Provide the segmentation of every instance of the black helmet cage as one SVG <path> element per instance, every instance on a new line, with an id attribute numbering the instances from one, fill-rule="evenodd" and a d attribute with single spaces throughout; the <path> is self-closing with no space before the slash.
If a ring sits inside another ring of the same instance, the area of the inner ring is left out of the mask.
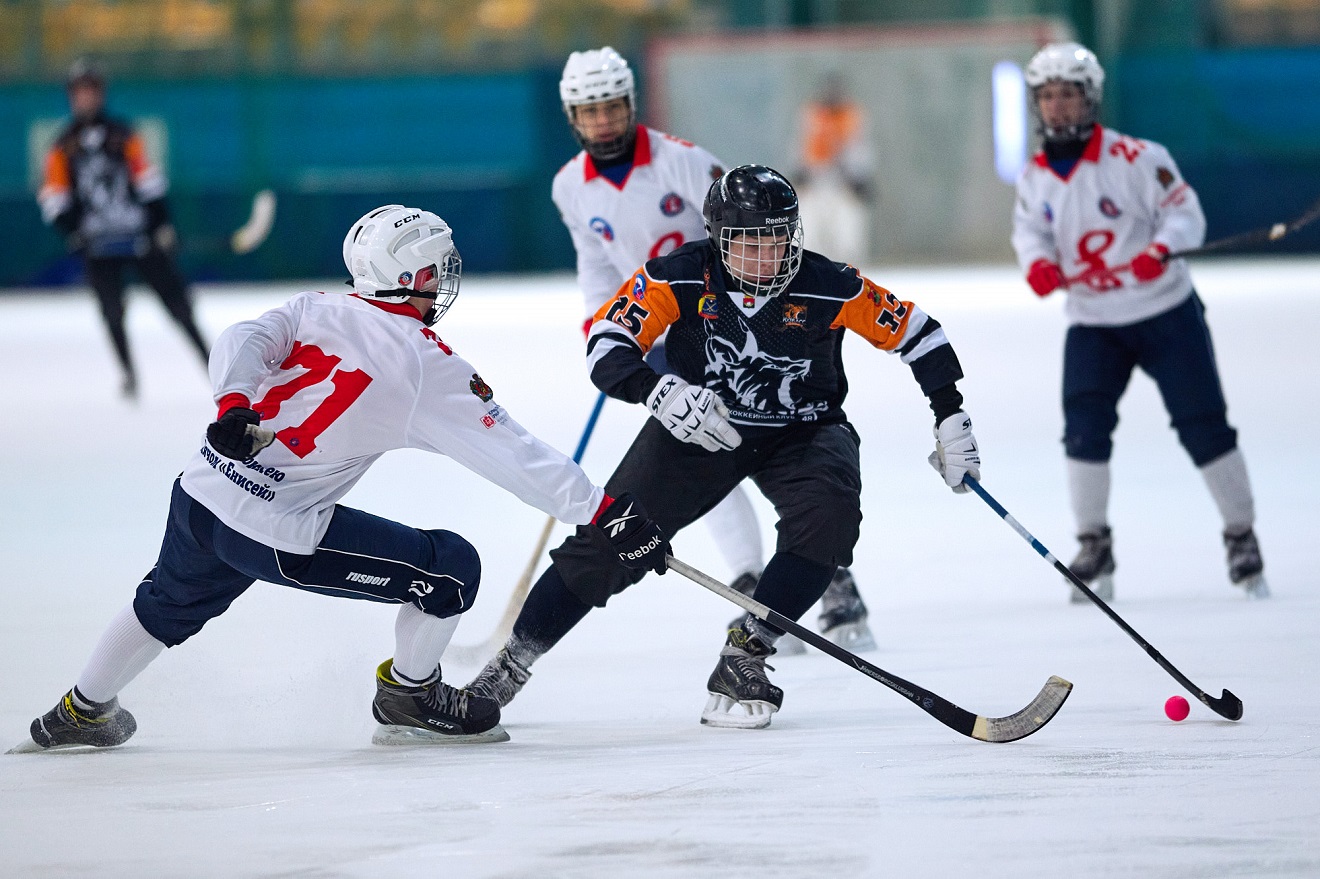
<path id="1" fill-rule="evenodd" d="M 792 186 L 782 174 L 766 166 L 745 164 L 729 171 L 710 186 L 703 208 L 706 230 L 728 274 L 740 291 L 759 297 L 773 297 L 786 288 L 801 266 L 803 237 L 797 196 Z M 772 263 L 773 270 L 761 271 L 759 267 L 766 262 Z M 732 253 L 735 240 L 739 243 L 740 256 Z"/>

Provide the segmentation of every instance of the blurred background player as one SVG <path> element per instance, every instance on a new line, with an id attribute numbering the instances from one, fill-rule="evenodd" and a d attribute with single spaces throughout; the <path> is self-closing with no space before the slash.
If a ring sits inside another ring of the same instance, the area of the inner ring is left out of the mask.
<path id="1" fill-rule="evenodd" d="M 755 599 L 796 621 L 824 594 L 838 566 L 850 564 L 861 526 L 859 437 L 842 408 L 848 387 L 841 355 L 843 331 L 852 330 L 878 349 L 897 354 L 911 369 L 935 416 L 936 451 L 929 460 L 954 490 L 965 492 L 963 474 L 979 476 L 980 454 L 956 384 L 962 369 L 939 323 L 847 266 L 803 249 L 797 195 L 783 175 L 762 165 L 732 168 L 710 187 L 702 208 L 709 237 L 650 260 L 596 314 L 587 345 L 592 382 L 614 398 L 646 406 L 651 415 L 607 483 L 606 493 L 632 493 L 648 508 L 664 535 L 675 535 L 749 477 L 779 512 L 777 546 L 754 591 Z M 471 692 L 507 705 L 528 681 L 531 664 L 561 640 L 587 613 L 642 578 L 645 571 L 622 567 L 600 535 L 581 528 L 550 554 L 554 562 L 532 587 L 507 643 L 467 687 Z M 765 662 L 784 633 L 750 616 L 731 629 L 707 686 L 709 697 L 701 722 L 720 727 L 765 728 L 782 703 L 782 691 L 768 681 Z M 659 373 L 643 357 L 667 333 L 668 373 Z"/>
<path id="2" fill-rule="evenodd" d="M 817 97 L 802 106 L 801 120 L 799 189 L 806 247 L 831 254 L 834 258 L 860 266 L 868 260 L 872 233 L 870 211 L 874 195 L 874 171 L 872 150 L 868 141 L 866 115 L 861 105 L 849 97 L 841 74 L 834 72 L 825 77 Z"/>
<path id="3" fill-rule="evenodd" d="M 74 688 L 30 727 L 31 739 L 16 752 L 122 745 L 136 731 L 136 719 L 118 704 L 117 694 L 167 647 L 182 643 L 223 612 L 257 579 L 332 596 L 399 604 L 394 656 L 378 665 L 372 714 L 380 724 L 372 741 L 384 745 L 506 741 L 496 703 L 443 684 L 439 662 L 460 619 L 476 599 L 481 562 L 472 544 L 450 530 L 416 529 L 337 504 L 384 451 L 411 447 L 445 455 L 560 520 L 581 525 L 631 516 L 606 539 L 626 556 L 653 545 L 662 555 L 668 544 L 630 496 L 608 497 L 568 458 L 531 435 L 493 401 L 493 390 L 429 328 L 445 314 L 458 294 L 461 264 L 448 224 L 429 211 L 388 204 L 365 215 L 350 228 L 342 247 L 354 288 L 353 295 L 304 292 L 260 317 L 231 326 L 220 336 L 209 368 L 219 414 L 174 486 L 165 535 L 156 565 L 99 641 Z"/>
<path id="4" fill-rule="evenodd" d="M 577 282 L 583 294 L 586 314 L 583 331 L 588 332 L 594 316 L 641 264 L 706 235 L 700 208 L 711 182 L 723 174 L 723 164 L 703 148 L 637 122 L 634 74 L 626 60 L 610 47 L 571 53 L 560 80 L 560 98 L 572 132 L 583 148 L 554 178 L 551 194 L 576 248 Z M 738 486 L 703 518 L 732 573 L 731 586 L 749 595 L 754 588 L 764 560 L 759 523 L 745 488 Z M 826 636 L 854 650 L 872 649 L 875 645 L 867 623 L 867 611 L 848 568 L 841 568 L 823 599 L 819 627 Z M 659 373 L 668 372 L 661 339 L 646 358 Z M 802 652 L 801 643 L 791 638 L 780 646 L 783 653 Z"/>
<path id="5" fill-rule="evenodd" d="M 132 265 L 155 291 L 169 315 L 178 324 L 205 364 L 209 353 L 195 323 L 188 286 L 174 259 L 178 239 L 166 201 L 168 183 L 162 171 L 149 160 L 141 136 L 126 122 L 105 114 L 106 80 L 98 66 L 84 59 L 72 64 L 66 83 L 72 118 L 47 155 L 44 182 L 38 197 L 44 221 L 60 231 L 70 252 L 81 256 L 123 372 L 122 391 L 127 398 L 137 397 L 137 378 L 125 329 L 125 270 Z"/>
<path id="6" fill-rule="evenodd" d="M 1112 598 L 1113 541 L 1107 512 L 1110 488 L 1110 458 L 1118 404 L 1136 366 L 1155 380 L 1179 439 L 1201 473 L 1222 516 L 1230 580 L 1255 598 L 1268 595 L 1255 531 L 1253 494 L 1235 430 L 1230 426 L 1208 327 L 1185 260 L 1167 260 L 1168 253 L 1202 245 L 1206 224 L 1198 199 L 1164 146 L 1103 129 L 1097 122 L 1105 75 L 1094 53 L 1075 42 L 1047 45 L 1032 58 L 1025 72 L 1043 145 L 1018 182 L 1012 242 L 1031 289 L 1041 298 L 1064 289 L 1068 321 L 1063 375 L 1064 439 L 1071 498 L 1082 547 L 1070 567 L 1104 599 Z M 1085 601 L 1085 596 L 1073 589 L 1072 601 Z"/>

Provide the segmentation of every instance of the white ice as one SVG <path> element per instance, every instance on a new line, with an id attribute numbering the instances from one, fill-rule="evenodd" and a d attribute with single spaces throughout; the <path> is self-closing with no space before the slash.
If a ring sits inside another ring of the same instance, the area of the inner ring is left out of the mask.
<path id="1" fill-rule="evenodd" d="M 141 731 L 118 751 L 0 756 L 0 876 L 372 877 L 861 876 L 1320 876 L 1320 607 L 1316 543 L 1320 261 L 1202 262 L 1194 271 L 1215 336 L 1226 393 L 1252 475 L 1272 600 L 1250 603 L 1227 581 L 1214 504 L 1169 427 L 1152 382 L 1139 374 L 1122 405 L 1113 468 L 1118 612 L 1206 692 L 1229 688 L 1246 703 L 1241 722 L 1223 721 L 1195 701 L 1185 723 L 1167 721 L 1161 706 L 1182 688 L 1094 606 L 1070 606 L 1058 575 L 974 495 L 953 496 L 924 461 L 932 444 L 929 412 L 906 366 L 852 338 L 844 348 L 852 387 L 846 408 L 863 436 L 865 524 L 854 567 L 881 647 L 866 658 L 979 714 L 1004 715 L 1023 707 L 1052 673 L 1075 682 L 1075 692 L 1052 724 L 1021 742 L 993 746 L 960 737 L 888 689 L 820 653 L 773 662 L 786 702 L 768 731 L 709 730 L 697 722 L 731 605 L 675 574 L 650 578 L 594 613 L 536 666 L 527 690 L 504 712 L 509 744 L 426 750 L 371 747 L 373 667 L 391 652 L 393 608 L 258 584 L 193 640 L 166 652 L 121 694 Z M 171 482 L 214 414 L 203 370 L 153 298 L 139 294 L 129 316 L 143 392 L 137 405 L 119 400 L 117 370 L 89 295 L 0 296 L 0 366 L 6 376 L 0 423 L 0 749 L 14 745 L 74 681 L 101 629 L 128 600 L 157 550 Z M 943 321 L 969 376 L 961 385 L 984 452 L 983 485 L 1053 552 L 1067 560 L 1075 551 L 1060 443 L 1061 302 L 1036 300 L 1010 267 L 874 270 L 874 277 Z M 578 298 L 566 277 L 470 279 L 440 333 L 475 364 L 516 419 L 570 453 L 595 396 L 583 369 Z M 477 545 L 486 563 L 481 597 L 455 642 L 481 642 L 493 626 L 545 517 L 440 457 L 398 452 L 383 459 L 346 502 L 414 525 L 457 529 Z M 200 288 L 199 314 L 208 335 L 282 300 L 291 288 Z M 602 483 L 645 416 L 640 408 L 609 402 L 583 464 Z M 708 533 L 698 524 L 675 541 L 678 556 L 720 578 L 729 576 Z M 767 547 L 774 545 L 772 510 L 757 496 Z M 446 664 L 445 678 L 462 684 L 476 668 Z"/>

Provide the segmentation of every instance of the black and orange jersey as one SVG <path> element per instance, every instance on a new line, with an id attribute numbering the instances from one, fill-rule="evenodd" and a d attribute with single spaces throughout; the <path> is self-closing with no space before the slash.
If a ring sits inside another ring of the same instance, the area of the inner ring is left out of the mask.
<path id="1" fill-rule="evenodd" d="M 588 360 L 592 381 L 606 394 L 633 403 L 644 401 L 660 378 L 642 359 L 663 335 L 670 370 L 691 384 L 710 388 L 724 401 L 735 424 L 777 426 L 803 421 L 845 421 L 842 405 L 849 387 L 841 355 L 844 329 L 853 331 L 881 350 L 897 354 L 910 366 L 924 394 L 929 397 L 945 389 L 945 400 L 964 373 L 939 323 L 915 306 L 861 275 L 855 268 L 806 250 L 800 270 L 784 292 L 774 297 L 752 297 L 727 288 L 718 258 L 705 239 L 645 263 L 597 313 L 589 335 Z"/>

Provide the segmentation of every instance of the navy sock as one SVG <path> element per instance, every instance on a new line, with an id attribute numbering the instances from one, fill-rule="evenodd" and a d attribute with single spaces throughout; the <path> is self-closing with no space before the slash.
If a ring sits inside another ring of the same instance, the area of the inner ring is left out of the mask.
<path id="1" fill-rule="evenodd" d="M 762 573 L 753 597 L 782 615 L 796 621 L 824 594 L 836 570 L 836 566 L 817 563 L 791 553 L 777 552 L 770 560 Z"/>
<path id="2" fill-rule="evenodd" d="M 552 564 L 533 586 L 513 627 L 511 642 L 517 642 L 520 654 L 519 659 L 525 667 L 533 660 L 546 652 L 586 616 L 592 608 L 569 591 L 557 567 Z"/>

